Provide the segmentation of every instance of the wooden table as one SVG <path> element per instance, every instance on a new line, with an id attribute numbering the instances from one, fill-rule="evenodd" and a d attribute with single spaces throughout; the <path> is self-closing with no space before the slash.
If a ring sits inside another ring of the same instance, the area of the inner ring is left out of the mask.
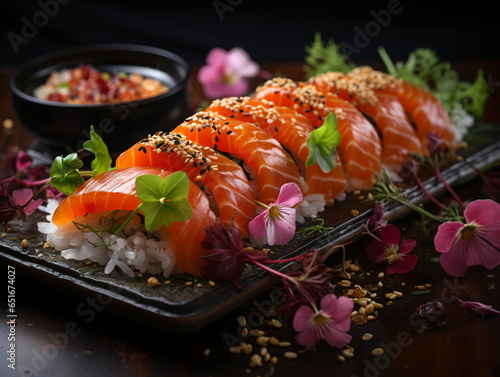
<path id="1" fill-rule="evenodd" d="M 377 292 L 384 306 L 376 319 L 363 325 L 352 325 L 350 333 L 353 337 L 354 357 L 341 362 L 336 359 L 340 351 L 321 342 L 315 350 L 305 352 L 294 340 L 294 331 L 290 327 L 274 328 L 263 324 L 259 328 L 283 341 L 291 341 L 291 347 L 268 347 L 270 353 L 278 357 L 279 362 L 272 367 L 268 364 L 262 368 L 249 368 L 250 354 L 230 354 L 227 342 L 239 336 L 237 317 L 242 316 L 252 323 L 271 301 L 272 289 L 195 333 L 179 335 L 160 331 L 124 318 L 107 310 L 105 303 L 92 296 L 82 300 L 46 286 L 43 281 L 31 277 L 28 270 L 18 269 L 15 279 L 17 320 L 15 345 L 17 370 L 8 369 L 9 341 L 9 326 L 4 316 L 0 328 L 0 376 L 78 377 L 103 376 L 111 377 L 266 376 L 409 376 L 500 376 L 500 316 L 483 318 L 462 309 L 450 300 L 453 293 L 465 300 L 479 301 L 500 310 L 500 270 L 487 271 L 479 267 L 470 268 L 464 278 L 457 279 L 445 274 L 439 264 L 431 261 L 436 255 L 431 238 L 419 238 L 416 252 L 420 257 L 417 267 L 407 274 L 377 277 L 384 267 L 366 262 L 364 251 L 367 239 L 363 238 L 347 247 L 347 258 L 359 261 L 363 271 L 351 280 L 353 284 L 384 283 Z M 14 67 L 0 67 L 0 120 L 13 119 L 14 127 L 0 130 L 0 172 L 4 171 L 5 154 L 28 148 L 33 139 L 18 123 L 12 108 L 8 83 Z M 458 62 L 454 65 L 462 72 L 464 79 L 472 79 L 478 67 L 483 67 L 490 84 L 491 98 L 486 109 L 485 121 L 500 123 L 500 62 Z M 414 313 L 418 306 L 434 299 L 445 302 L 446 320 L 444 327 L 432 330 L 422 328 Z M 262 67 L 271 72 L 279 70 L 296 79 L 302 78 L 300 64 L 269 64 Z M 474 198 L 479 194 L 480 181 L 476 179 L 458 190 L 462 198 Z M 408 216 L 396 223 L 400 229 L 411 230 L 417 217 Z M 383 294 L 394 290 L 402 291 L 403 297 L 397 299 L 389 306 Z M 0 296 L 0 308 L 5 317 L 8 311 L 5 286 Z M 429 295 L 411 295 L 416 286 L 429 284 Z M 7 263 L 0 258 L 0 270 L 6 281 L 8 277 Z M 299 353 L 297 360 L 288 360 L 282 355 L 289 350 Z M 259 351 L 255 337 L 248 337 L 243 340 L 254 345 L 252 354 Z M 376 357 L 369 352 L 376 347 L 385 348 L 384 355 Z M 368 332 L 374 336 L 370 342 L 361 341 L 361 336 Z M 333 266 L 341 261 L 336 254 L 328 262 Z"/>

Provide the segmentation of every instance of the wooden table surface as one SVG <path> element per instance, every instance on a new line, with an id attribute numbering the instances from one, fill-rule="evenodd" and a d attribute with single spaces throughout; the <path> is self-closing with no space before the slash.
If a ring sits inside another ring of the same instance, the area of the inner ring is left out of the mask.
<path id="1" fill-rule="evenodd" d="M 0 330 L 0 376 L 78 377 L 103 376 L 110 377 L 271 376 L 408 376 L 500 376 L 500 316 L 482 318 L 457 306 L 451 299 L 453 293 L 464 300 L 479 301 L 500 310 L 500 269 L 488 271 L 480 267 L 469 268 L 464 278 L 454 278 L 445 274 L 440 265 L 431 261 L 435 254 L 431 238 L 421 237 L 415 251 L 420 257 L 417 267 L 409 273 L 376 278 L 383 266 L 368 263 L 364 255 L 367 238 L 362 238 L 347 247 L 347 258 L 359 261 L 363 273 L 352 279 L 352 284 L 383 283 L 383 287 L 376 291 L 385 305 L 384 293 L 399 290 L 404 295 L 380 310 L 377 318 L 363 325 L 352 325 L 350 333 L 353 337 L 354 357 L 344 362 L 337 361 L 340 351 L 321 342 L 313 351 L 305 351 L 294 340 L 294 331 L 288 327 L 277 329 L 263 324 L 260 328 L 268 334 L 292 343 L 289 348 L 269 347 L 269 352 L 279 358 L 278 363 L 272 367 L 268 364 L 262 368 L 249 368 L 250 355 L 230 354 L 227 341 L 239 336 L 236 317 L 243 316 L 249 321 L 271 301 L 272 289 L 195 333 L 187 334 L 171 334 L 133 321 L 107 310 L 106 304 L 88 296 L 86 301 L 45 285 L 43 279 L 34 279 L 27 269 L 19 268 L 15 278 L 17 319 L 15 344 L 16 370 L 8 369 L 9 352 L 6 284 L 8 264 L 0 257 L 0 270 L 5 283 L 0 296 L 1 325 Z M 34 138 L 22 130 L 13 110 L 8 83 L 15 67 L 0 67 L 0 120 L 13 119 L 14 128 L 0 130 L 0 172 L 4 171 L 5 155 L 28 147 Z M 464 79 L 472 79 L 477 69 L 483 67 L 492 94 L 483 119 L 488 122 L 500 123 L 500 61 L 468 62 L 454 63 Z M 445 305 L 445 326 L 438 329 L 423 329 L 414 314 L 417 307 L 433 299 L 440 299 Z M 270 72 L 280 71 L 295 79 L 301 79 L 301 65 L 288 63 L 263 65 Z M 479 195 L 481 182 L 477 179 L 458 189 L 462 198 L 473 198 Z M 400 229 L 412 230 L 416 217 L 408 216 L 396 223 Z M 416 285 L 429 284 L 430 294 L 416 296 L 411 294 Z M 283 355 L 288 349 L 299 354 L 296 360 L 288 360 Z M 369 352 L 376 347 L 385 348 L 384 355 L 375 357 Z M 254 336 L 243 340 L 253 344 L 253 354 L 259 351 Z M 370 342 L 363 342 L 360 337 L 367 332 L 374 336 Z M 333 266 L 341 261 L 336 255 L 327 261 Z M 86 315 L 81 315 L 84 305 L 87 310 Z"/>

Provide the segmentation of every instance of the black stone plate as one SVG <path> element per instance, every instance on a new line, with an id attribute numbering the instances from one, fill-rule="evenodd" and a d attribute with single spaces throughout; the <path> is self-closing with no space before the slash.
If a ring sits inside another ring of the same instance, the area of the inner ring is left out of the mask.
<path id="1" fill-rule="evenodd" d="M 151 287 L 146 283 L 149 275 L 139 278 L 131 278 L 117 271 L 109 275 L 103 273 L 103 267 L 83 262 L 66 260 L 51 248 L 43 248 L 45 237 L 37 231 L 36 222 L 44 220 L 44 214 L 36 212 L 28 221 L 15 221 L 4 227 L 0 226 L 0 260 L 25 272 L 40 282 L 41 294 L 46 294 L 47 290 L 41 288 L 44 284 L 53 289 L 63 290 L 69 294 L 96 298 L 110 310 L 139 322 L 146 323 L 165 331 L 185 333 L 197 330 L 257 296 L 276 284 L 276 280 L 266 272 L 249 268 L 243 276 L 241 290 L 230 284 L 216 284 L 213 288 L 203 279 L 199 279 L 189 286 L 184 285 L 189 276 L 173 276 L 171 284 Z M 272 255 L 276 258 L 291 257 L 315 248 L 324 253 L 333 246 L 361 237 L 362 226 L 372 213 L 373 203 L 360 201 L 358 197 L 350 195 L 344 200 L 327 209 L 321 215 L 326 227 L 335 227 L 331 231 L 310 236 L 298 235 L 287 245 L 272 248 Z M 443 176 L 450 185 L 458 186 L 477 177 L 477 169 L 485 169 L 500 161 L 500 126 L 477 122 L 468 136 L 469 147 L 461 151 L 464 159 L 443 171 Z M 387 209 L 388 220 L 394 221 L 410 211 L 401 205 L 389 205 Z M 425 180 L 425 186 L 432 194 L 439 195 L 445 191 L 443 185 L 435 178 Z M 424 203 L 426 198 L 418 188 L 407 188 L 404 193 L 415 203 Z M 290 270 L 292 263 L 283 263 L 274 268 Z M 29 243 L 27 248 L 20 247 L 22 239 L 27 239 Z M 310 222 L 303 225 L 310 226 L 316 223 Z M 352 210 L 360 212 L 355 217 Z"/>

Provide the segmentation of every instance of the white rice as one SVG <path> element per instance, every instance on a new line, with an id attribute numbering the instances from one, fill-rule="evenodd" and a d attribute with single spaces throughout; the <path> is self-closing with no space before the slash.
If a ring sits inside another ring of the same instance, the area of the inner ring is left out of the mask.
<path id="1" fill-rule="evenodd" d="M 106 233 L 102 233 L 102 239 L 96 234 L 92 232 L 79 230 L 72 221 L 57 227 L 52 221 L 52 214 L 59 204 L 56 200 L 49 199 L 48 204 L 44 209 L 49 214 L 46 216 L 47 222 L 38 222 L 38 230 L 42 233 L 47 235 L 47 240 L 64 258 L 82 261 L 87 260 L 97 263 L 104 267 L 104 273 L 109 274 L 117 268 L 130 277 L 134 277 L 136 272 L 158 274 L 168 277 L 176 268 L 175 252 L 167 240 L 160 240 L 150 233 L 146 232 L 138 215 L 134 217 L 121 234 L 117 235 Z M 85 217 L 75 218 L 74 221 L 83 224 L 96 224 L 103 213 L 96 213 Z"/>

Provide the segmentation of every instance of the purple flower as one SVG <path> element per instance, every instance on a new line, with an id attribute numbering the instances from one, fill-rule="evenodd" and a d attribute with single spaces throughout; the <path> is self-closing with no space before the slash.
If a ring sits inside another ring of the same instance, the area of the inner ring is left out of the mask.
<path id="1" fill-rule="evenodd" d="M 329 345 L 340 348 L 346 346 L 351 341 L 352 336 L 346 333 L 350 329 L 351 323 L 351 315 L 354 305 L 352 301 L 343 296 L 338 298 L 333 294 L 329 294 L 322 297 L 320 309 L 318 309 L 313 305 L 302 305 L 295 314 L 293 322 L 293 327 L 299 333 L 295 336 L 298 343 L 304 346 L 309 350 L 313 348 L 318 343 L 320 339 L 324 339 Z"/>
<path id="2" fill-rule="evenodd" d="M 474 265 L 481 265 L 489 269 L 493 269 L 500 264 L 500 204 L 489 199 L 471 201 L 464 212 L 465 224 L 458 221 L 449 221 L 440 225 L 434 239 L 434 244 L 437 251 L 441 253 L 440 261 L 441 265 L 447 273 L 453 276 L 462 276 L 465 274 L 467 267 Z"/>
<path id="3" fill-rule="evenodd" d="M 14 159 L 12 157 L 8 164 L 13 175 L 5 180 L 17 181 L 18 186 L 36 186 L 44 184 L 49 180 L 49 169 L 46 165 L 33 166 L 33 159 L 25 152 L 21 150 L 17 154 Z"/>
<path id="4" fill-rule="evenodd" d="M 325 294 L 334 293 L 335 286 L 331 282 L 332 276 L 330 273 L 330 268 L 324 263 L 325 257 L 320 256 L 316 249 L 312 249 L 301 257 L 301 271 L 291 277 L 293 278 L 289 281 L 297 288 L 298 294 L 304 300 L 308 302 L 318 302 Z"/>
<path id="5" fill-rule="evenodd" d="M 204 257 L 206 263 L 202 274 L 209 279 L 217 281 L 230 281 L 239 286 L 239 281 L 244 270 L 246 263 L 252 260 L 264 260 L 268 257 L 266 253 L 262 251 L 245 249 L 244 245 L 237 228 L 232 224 L 228 227 L 217 223 L 205 229 L 206 236 L 202 244 L 203 248 L 210 251 Z"/>
<path id="6" fill-rule="evenodd" d="M 16 189 L 11 192 L 6 191 L 3 184 L 0 190 L 0 222 L 6 224 L 14 219 L 18 216 L 25 218 L 33 213 L 43 201 L 42 199 L 33 200 L 33 193 L 31 189 L 27 188 Z"/>
<path id="7" fill-rule="evenodd" d="M 468 301 L 464 301 L 455 296 L 453 296 L 454 300 L 457 304 L 463 308 L 472 310 L 475 313 L 484 317 L 485 316 L 489 314 L 500 314 L 500 311 L 493 309 L 491 305 L 486 305 L 478 302 Z"/>
<path id="8" fill-rule="evenodd" d="M 443 152 L 447 150 L 449 146 L 448 142 L 435 133 L 432 132 L 428 132 L 426 136 L 427 136 L 427 148 L 430 156 L 432 157 L 438 155 Z"/>
<path id="9" fill-rule="evenodd" d="M 267 205 L 259 203 L 267 208 L 264 211 L 253 219 L 248 225 L 250 234 L 257 239 L 267 236 L 267 242 L 270 246 L 275 245 L 281 245 L 285 244 L 291 240 L 295 234 L 296 228 L 296 211 L 293 207 L 302 201 L 303 197 L 299 187 L 294 183 L 286 183 L 281 188 L 276 202 Z"/>
<path id="10" fill-rule="evenodd" d="M 250 56 L 241 48 L 236 47 L 228 51 L 220 48 L 215 48 L 210 51 L 206 59 L 206 65 L 201 68 L 198 74 L 198 80 L 202 84 L 206 97 L 214 99 L 229 96 L 241 96 L 249 93 L 249 83 L 247 79 L 257 76 L 260 70 L 259 65 L 251 60 Z"/>
<path id="11" fill-rule="evenodd" d="M 397 273 L 404 273 L 413 269 L 417 263 L 418 257 L 415 255 L 407 255 L 413 250 L 416 245 L 416 241 L 411 239 L 401 240 L 401 233 L 398 228 L 391 223 L 381 230 L 380 239 L 373 239 L 367 246 L 366 251 L 367 258 L 373 263 L 387 263 L 390 265 L 386 268 L 386 272 L 390 274 Z"/>
<path id="12" fill-rule="evenodd" d="M 373 210 L 373 214 L 368 218 L 367 225 L 368 229 L 373 230 L 377 230 L 386 226 L 387 226 L 387 222 L 384 218 L 385 209 L 385 205 L 382 203 L 378 203 L 380 204 L 376 204 Z"/>

